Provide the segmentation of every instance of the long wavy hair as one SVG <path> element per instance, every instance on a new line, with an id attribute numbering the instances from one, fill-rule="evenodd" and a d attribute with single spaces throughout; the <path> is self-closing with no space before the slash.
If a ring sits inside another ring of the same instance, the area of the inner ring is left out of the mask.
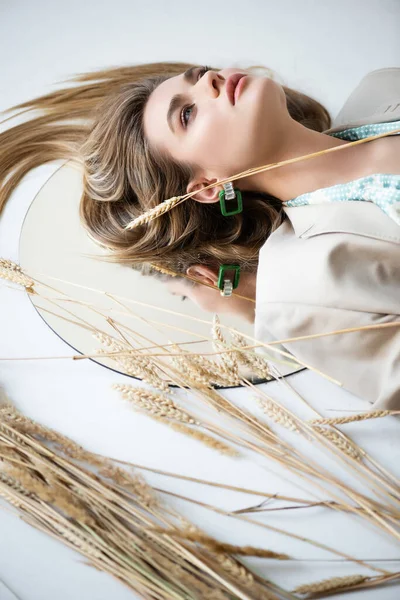
<path id="1" fill-rule="evenodd" d="M 90 236 L 110 251 L 105 259 L 139 268 L 139 265 L 158 264 L 182 275 L 191 264 L 210 264 L 231 263 L 240 264 L 243 271 L 256 272 L 259 250 L 269 236 L 286 218 L 280 200 L 268 194 L 243 190 L 244 212 L 228 218 L 221 215 L 218 203 L 202 203 L 189 199 L 153 221 L 131 230 L 125 230 L 126 224 L 142 213 L 171 197 L 186 194 L 186 188 L 197 166 L 179 162 L 152 149 L 144 134 L 143 113 L 149 96 L 159 84 L 195 65 L 181 62 L 159 62 L 96 71 L 79 75 L 69 80 L 74 86 L 61 89 L 14 107 L 5 112 L 18 111 L 11 118 L 28 113 L 31 118 L 0 133 L 0 212 L 14 189 L 29 170 L 44 163 L 58 159 L 74 160 L 83 166 L 83 191 L 80 207 L 81 219 Z M 309 129 L 321 132 L 331 127 L 331 118 L 326 108 L 316 100 L 281 83 L 285 93 L 288 111 L 291 117 Z M 163 275 L 147 268 L 146 273 L 165 279 Z M 277 78 L 272 71 L 263 67 L 268 77 Z M 259 66 L 246 68 L 249 74 Z M 33 111 L 40 111 L 39 116 L 32 116 Z"/>

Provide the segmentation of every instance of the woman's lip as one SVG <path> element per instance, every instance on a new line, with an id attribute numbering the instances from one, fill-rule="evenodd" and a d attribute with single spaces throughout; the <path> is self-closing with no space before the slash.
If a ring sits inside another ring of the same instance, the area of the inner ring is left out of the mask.
<path id="1" fill-rule="evenodd" d="M 244 77 L 246 75 L 243 73 L 235 73 L 228 78 L 226 82 L 226 91 L 228 98 L 232 105 L 236 104 L 235 103 L 234 94 L 236 86 L 240 80 L 240 79 Z"/>
<path id="2" fill-rule="evenodd" d="M 243 88 L 244 84 L 244 80 L 248 76 L 244 75 L 245 76 L 241 77 L 236 86 L 234 92 L 234 103 L 236 104 L 238 98 Z"/>

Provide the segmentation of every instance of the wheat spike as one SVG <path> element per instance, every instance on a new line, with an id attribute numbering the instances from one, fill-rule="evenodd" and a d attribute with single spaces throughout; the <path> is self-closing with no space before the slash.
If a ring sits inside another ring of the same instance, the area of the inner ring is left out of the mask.
<path id="1" fill-rule="evenodd" d="M 199 594 L 194 597 L 204 600 L 230 600 L 231 596 L 228 597 L 223 591 L 217 589 L 209 588 L 211 587 L 182 567 L 173 560 L 171 560 L 165 556 L 158 554 L 156 559 L 158 563 L 164 566 L 169 574 L 170 574 L 178 581 L 188 584 Z"/>
<path id="2" fill-rule="evenodd" d="M 7 465 L 7 472 L 26 489 L 32 493 L 37 495 L 42 501 L 53 504 L 70 517 L 80 522 L 92 527 L 96 527 L 96 522 L 76 497 L 56 480 L 52 480 L 51 485 L 46 485 L 38 476 L 33 474 L 28 468 L 23 468 L 12 465 Z"/>
<path id="3" fill-rule="evenodd" d="M 251 351 L 243 351 L 237 353 L 237 360 L 249 368 L 258 375 L 265 379 L 269 380 L 273 379 L 270 369 L 269 364 L 267 360 L 260 357 L 255 356 Z M 236 332 L 232 333 L 232 337 L 235 346 L 244 347 L 249 345 L 243 336 Z"/>
<path id="4" fill-rule="evenodd" d="M 384 410 L 374 411 L 348 416 L 329 418 L 322 418 L 310 420 L 309 423 L 313 425 L 332 425 L 343 424 L 351 422 L 361 421 L 370 419 L 381 418 L 390 415 L 395 415 L 400 413 L 400 411 Z"/>
<path id="5" fill-rule="evenodd" d="M 132 356 L 117 356 L 109 357 L 122 367 L 127 374 L 137 377 L 156 388 L 162 391 L 168 391 L 169 387 L 167 382 L 162 379 L 158 374 L 155 366 L 150 358 L 141 355 L 127 343 L 114 340 L 113 338 L 100 332 L 97 332 L 92 336 L 101 343 L 107 350 L 113 352 L 128 353 Z M 97 352 L 101 355 L 101 350 Z"/>
<path id="6" fill-rule="evenodd" d="M 180 353 L 180 356 L 170 356 L 173 363 L 184 377 L 187 384 L 195 388 L 199 388 L 210 387 L 211 383 L 210 376 L 201 369 L 195 361 L 191 361 L 189 357 L 185 356 L 185 352 L 180 349 L 178 345 L 173 344 L 172 349 Z"/>
<path id="7" fill-rule="evenodd" d="M 219 316 L 216 314 L 214 314 L 213 319 L 212 334 L 214 350 L 218 352 L 225 351 L 229 346 L 222 333 L 221 328 Z M 236 352 L 223 352 L 220 356 L 222 362 L 225 366 L 225 369 L 237 378 L 239 378 L 238 372 L 239 368 L 238 361 L 236 356 Z"/>
<path id="8" fill-rule="evenodd" d="M 156 270 L 162 273 L 169 275 L 173 277 L 179 276 L 179 274 L 175 272 L 164 267 L 160 267 L 160 266 L 153 264 L 155 263 L 150 263 L 150 266 Z"/>
<path id="9" fill-rule="evenodd" d="M 277 404 L 271 400 L 254 396 L 255 399 L 261 407 L 266 414 L 273 420 L 277 423 L 288 429 L 296 432 L 301 434 L 301 432 L 296 422 L 287 412 L 283 407 L 277 406 Z"/>
<path id="10" fill-rule="evenodd" d="M 0 482 L 11 488 L 15 491 L 24 496 L 32 498 L 33 494 L 29 490 L 22 486 L 22 484 L 4 472 L 0 471 Z"/>
<path id="11" fill-rule="evenodd" d="M 4 259 L 0 259 L 0 279 L 8 280 L 21 286 L 25 288 L 29 293 L 34 293 L 34 281 L 28 276 L 24 273 L 19 265 L 15 263 L 10 260 Z"/>
<path id="12" fill-rule="evenodd" d="M 153 220 L 159 216 L 170 210 L 184 198 L 183 196 L 177 196 L 166 200 L 157 206 L 149 210 L 133 220 L 124 228 L 129 230 L 141 225 L 149 222 Z"/>
<path id="13" fill-rule="evenodd" d="M 166 530 L 162 528 L 154 528 L 153 531 L 158 532 L 166 532 L 171 535 L 198 542 L 208 547 L 217 553 L 228 553 L 247 556 L 254 556 L 282 560 L 289 560 L 291 556 L 251 546 L 239 546 L 221 542 L 199 530 L 194 527 L 188 527 L 183 530 L 176 529 L 170 530 Z"/>
<path id="14" fill-rule="evenodd" d="M 74 546 L 83 550 L 86 555 L 101 559 L 102 555 L 101 551 L 96 548 L 93 542 L 82 535 L 82 537 L 74 530 L 66 525 L 62 525 L 55 520 L 51 520 L 51 527 L 56 531 L 69 542 Z"/>
<path id="15" fill-rule="evenodd" d="M 124 229 L 131 229 L 142 224 L 150 222 L 162 214 L 170 210 L 182 200 L 187 200 L 192 194 L 185 194 L 187 195 L 173 197 L 166 200 L 157 206 L 147 211 L 127 224 Z M 276 163 L 273 163 L 259 167 L 253 168 L 243 172 L 235 174 L 229 178 L 232 181 L 241 177 L 249 176 L 253 173 L 263 172 L 268 170 L 275 169 L 288 163 L 295 163 L 300 161 L 309 157 L 315 157 L 332 152 L 333 149 L 327 149 L 313 153 L 294 158 Z M 350 142 L 350 145 L 357 145 L 361 143 L 365 143 L 373 139 L 383 137 L 388 134 L 383 133 L 374 136 L 370 136 L 364 139 Z M 213 185 L 219 185 L 228 180 L 222 180 Z M 400 130 L 395 130 L 391 133 L 395 133 Z"/>
<path id="16" fill-rule="evenodd" d="M 254 577 L 244 566 L 239 563 L 233 558 L 225 554 L 216 554 L 216 560 L 226 572 L 227 572 L 234 578 L 239 581 L 242 585 L 247 586 L 251 586 L 254 582 Z"/>
<path id="17" fill-rule="evenodd" d="M 223 386 L 226 385 L 239 385 L 241 381 L 237 374 L 229 369 L 225 365 L 209 359 L 202 355 L 187 354 L 183 350 L 183 355 L 179 364 L 185 364 L 189 373 L 194 373 L 191 369 L 195 370 L 200 380 L 205 384 L 214 384 Z"/>
<path id="18" fill-rule="evenodd" d="M 95 466 L 103 466 L 104 460 L 100 459 L 77 444 L 70 439 L 65 437 L 61 434 L 40 424 L 26 416 L 18 412 L 14 406 L 9 404 L 0 406 L 0 428 L 2 420 L 19 432 L 31 435 L 32 437 L 38 436 L 53 443 L 64 453 L 72 458 L 79 460 L 83 460 Z M 11 431 L 7 430 L 7 435 L 15 438 L 18 444 L 19 440 L 16 433 Z"/>
<path id="19" fill-rule="evenodd" d="M 191 427 L 183 423 L 172 421 L 167 421 L 159 417 L 154 417 L 155 419 L 163 422 L 173 429 L 181 433 L 183 433 L 199 441 L 205 445 L 220 452 L 221 454 L 229 456 L 239 456 L 239 452 L 235 449 L 207 434 Z"/>
<path id="20" fill-rule="evenodd" d="M 248 572 L 245 568 L 218 548 L 212 545 L 209 549 L 216 561 L 228 572 L 234 577 L 239 579 L 240 583 L 246 586 L 251 585 L 254 581 L 252 574 Z M 197 526 L 190 522 L 184 517 L 180 516 L 179 518 L 182 523 L 182 531 L 174 530 L 184 537 L 187 535 L 190 538 L 194 539 L 197 537 L 204 545 L 205 539 L 212 540 L 214 539 L 208 536 L 200 529 Z"/>
<path id="21" fill-rule="evenodd" d="M 357 460 L 361 460 L 361 456 L 359 452 L 348 440 L 343 438 L 338 432 L 328 429 L 318 425 L 314 425 L 313 428 L 316 431 L 321 434 L 329 440 L 342 451 L 346 454 L 352 457 Z"/>
<path id="22" fill-rule="evenodd" d="M 363 582 L 369 579 L 369 577 L 361 575 L 351 575 L 353 576 L 335 577 L 309 584 L 305 584 L 297 587 L 293 592 L 301 594 L 313 594 L 323 592 L 331 591 L 345 587 L 350 587 Z"/>
<path id="23" fill-rule="evenodd" d="M 156 394 L 145 389 L 126 385 L 115 384 L 111 386 L 122 394 L 123 398 L 131 402 L 139 408 L 153 415 L 168 419 L 186 423 L 199 425 L 200 423 L 194 419 L 191 415 L 176 406 L 172 400 L 163 394 Z"/>
<path id="24" fill-rule="evenodd" d="M 100 469 L 99 470 L 99 474 L 112 480 L 119 485 L 124 487 L 140 499 L 141 503 L 146 506 L 152 508 L 161 506 L 161 500 L 154 492 L 149 484 L 145 480 L 141 474 L 137 474 L 133 475 L 125 470 L 110 463 Z"/>

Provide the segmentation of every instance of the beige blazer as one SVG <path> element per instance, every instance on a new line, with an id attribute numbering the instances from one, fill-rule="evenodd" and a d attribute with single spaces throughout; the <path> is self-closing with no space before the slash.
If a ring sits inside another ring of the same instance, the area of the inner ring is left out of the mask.
<path id="1" fill-rule="evenodd" d="M 278 340 L 347 328 L 386 323 L 399 323 L 394 327 L 342 334 L 284 344 L 288 351 L 303 361 L 340 381 L 343 387 L 373 404 L 374 409 L 383 408 L 400 409 L 400 227 L 377 206 L 369 202 L 340 202 L 335 203 L 284 208 L 290 220 L 283 223 L 268 239 L 260 251 L 257 278 L 255 326 L 255 337 L 262 341 L 271 341 L 271 335 Z M 400 119 L 400 68 L 386 68 L 369 72 L 354 90 L 337 116 L 327 133 L 354 126 Z"/>

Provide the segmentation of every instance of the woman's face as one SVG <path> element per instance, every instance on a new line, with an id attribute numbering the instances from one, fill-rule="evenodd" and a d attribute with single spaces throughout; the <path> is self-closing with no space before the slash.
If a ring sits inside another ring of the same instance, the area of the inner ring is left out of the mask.
<path id="1" fill-rule="evenodd" d="M 282 86 L 270 78 L 263 76 L 247 75 L 242 91 L 233 105 L 226 92 L 226 83 L 229 76 L 235 73 L 246 73 L 245 70 L 229 68 L 218 71 L 206 71 L 201 67 L 197 67 L 192 70 L 164 81 L 150 95 L 144 113 L 144 131 L 151 147 L 169 155 L 177 161 L 196 165 L 200 168 L 199 177 L 220 179 L 262 164 L 275 155 L 277 144 L 289 116 L 286 103 L 286 97 Z M 181 94 L 181 100 L 172 115 L 170 124 L 167 119 L 170 103 L 176 94 Z"/>

